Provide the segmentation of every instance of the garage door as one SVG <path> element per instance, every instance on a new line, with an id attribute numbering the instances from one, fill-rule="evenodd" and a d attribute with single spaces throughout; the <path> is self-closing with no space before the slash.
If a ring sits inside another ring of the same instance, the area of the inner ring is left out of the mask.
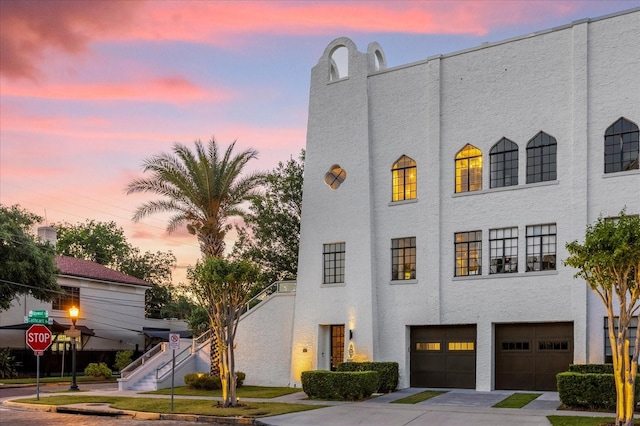
<path id="1" fill-rule="evenodd" d="M 525 324 L 500 324 L 495 326 L 496 337 L 495 342 L 496 366 L 495 389 L 556 391 L 556 374 L 563 371 L 567 371 L 568 367 L 573 361 L 573 323 L 527 323 Z"/>
<path id="2" fill-rule="evenodd" d="M 476 364 L 476 325 L 461 325 L 459 326 L 427 326 L 411 327 L 410 376 L 410 386 L 415 387 L 458 388 L 475 388 Z"/>

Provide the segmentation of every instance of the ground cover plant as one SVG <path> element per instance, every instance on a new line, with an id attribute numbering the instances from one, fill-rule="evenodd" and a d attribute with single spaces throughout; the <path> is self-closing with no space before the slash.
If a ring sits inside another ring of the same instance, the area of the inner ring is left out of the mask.
<path id="1" fill-rule="evenodd" d="M 532 401 L 538 398 L 542 394 L 536 393 L 515 393 L 494 405 L 492 406 L 495 408 L 521 408 L 525 406 Z"/>
<path id="2" fill-rule="evenodd" d="M 302 391 L 302 388 L 278 387 L 244 386 L 237 389 L 237 397 L 242 398 L 273 398 Z M 223 395 L 221 389 L 211 390 L 197 389 L 185 387 L 174 387 L 174 395 L 189 396 L 197 396 L 220 397 Z M 171 388 L 153 391 L 143 392 L 146 394 L 171 395 Z"/>
<path id="3" fill-rule="evenodd" d="M 174 400 L 174 410 L 171 412 L 171 402 L 169 398 L 138 398 L 103 396 L 57 395 L 53 396 L 41 397 L 39 401 L 33 398 L 15 400 L 15 402 L 22 403 L 52 405 L 64 405 L 86 403 L 108 403 L 111 407 L 116 409 L 146 412 L 206 415 L 225 417 L 234 417 L 238 416 L 250 418 L 265 417 L 314 409 L 324 407 L 318 405 L 260 402 L 241 402 L 237 407 L 218 407 L 215 400 L 179 399 Z"/>
<path id="4" fill-rule="evenodd" d="M 446 391 L 433 391 L 427 390 L 414 395 L 413 395 L 393 401 L 391 403 L 404 404 L 415 404 L 432 398 L 439 395 L 446 393 Z"/>

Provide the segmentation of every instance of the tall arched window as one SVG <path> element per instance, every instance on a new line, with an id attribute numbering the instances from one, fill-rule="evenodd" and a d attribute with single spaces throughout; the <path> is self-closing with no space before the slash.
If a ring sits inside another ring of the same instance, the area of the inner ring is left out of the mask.
<path id="1" fill-rule="evenodd" d="M 527 143 L 527 184 L 532 183 L 557 180 L 557 166 L 556 161 L 557 143 L 555 138 L 541 131 Z"/>
<path id="2" fill-rule="evenodd" d="M 604 159 L 605 173 L 611 173 L 635 169 L 639 169 L 639 153 L 640 149 L 639 134 L 639 129 L 637 125 L 629 121 L 624 118 L 620 118 L 605 131 L 605 151 Z"/>
<path id="3" fill-rule="evenodd" d="M 417 170 L 416 161 L 404 155 L 393 165 L 392 172 L 392 201 L 398 201 L 414 199 L 417 197 Z"/>
<path id="4" fill-rule="evenodd" d="M 499 142 L 494 145 L 490 151 L 490 187 L 494 188 L 510 186 L 518 184 L 518 145 L 508 139 L 503 137 Z"/>
<path id="5" fill-rule="evenodd" d="M 462 150 L 457 153 L 455 162 L 456 178 L 455 192 L 457 193 L 475 191 L 482 189 L 482 151 L 472 145 L 468 144 Z"/>

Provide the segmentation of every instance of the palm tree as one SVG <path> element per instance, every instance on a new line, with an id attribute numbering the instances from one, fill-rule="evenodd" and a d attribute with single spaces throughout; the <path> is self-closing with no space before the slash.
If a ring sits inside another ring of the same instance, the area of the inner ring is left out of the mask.
<path id="1" fill-rule="evenodd" d="M 149 179 L 137 179 L 127 185 L 127 194 L 142 192 L 151 192 L 164 196 L 164 199 L 147 202 L 138 207 L 133 217 L 135 222 L 154 213 L 163 212 L 175 213 L 170 217 L 167 229 L 169 233 L 186 223 L 187 230 L 193 235 L 197 236 L 203 256 L 222 257 L 225 247 L 224 238 L 232 226 L 227 222 L 228 218 L 235 216 L 244 217 L 245 211 L 241 209 L 241 204 L 259 195 L 258 188 L 264 173 L 255 172 L 248 175 L 241 175 L 244 167 L 252 159 L 257 158 L 257 150 L 249 149 L 232 156 L 235 140 L 226 150 L 223 157 L 220 157 L 216 141 L 213 136 L 205 148 L 200 140 L 195 141 L 195 153 L 183 144 L 174 143 L 172 154 L 166 153 L 150 157 L 144 161 L 144 172 L 151 171 L 152 175 Z"/>

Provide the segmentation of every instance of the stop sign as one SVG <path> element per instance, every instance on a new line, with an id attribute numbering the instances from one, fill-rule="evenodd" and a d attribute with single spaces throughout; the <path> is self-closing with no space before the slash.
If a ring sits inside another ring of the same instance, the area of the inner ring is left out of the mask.
<path id="1" fill-rule="evenodd" d="M 29 347 L 34 351 L 43 351 L 47 349 L 51 344 L 52 334 L 48 328 L 44 325 L 40 324 L 34 324 L 27 330 L 26 335 L 26 342 Z"/>

